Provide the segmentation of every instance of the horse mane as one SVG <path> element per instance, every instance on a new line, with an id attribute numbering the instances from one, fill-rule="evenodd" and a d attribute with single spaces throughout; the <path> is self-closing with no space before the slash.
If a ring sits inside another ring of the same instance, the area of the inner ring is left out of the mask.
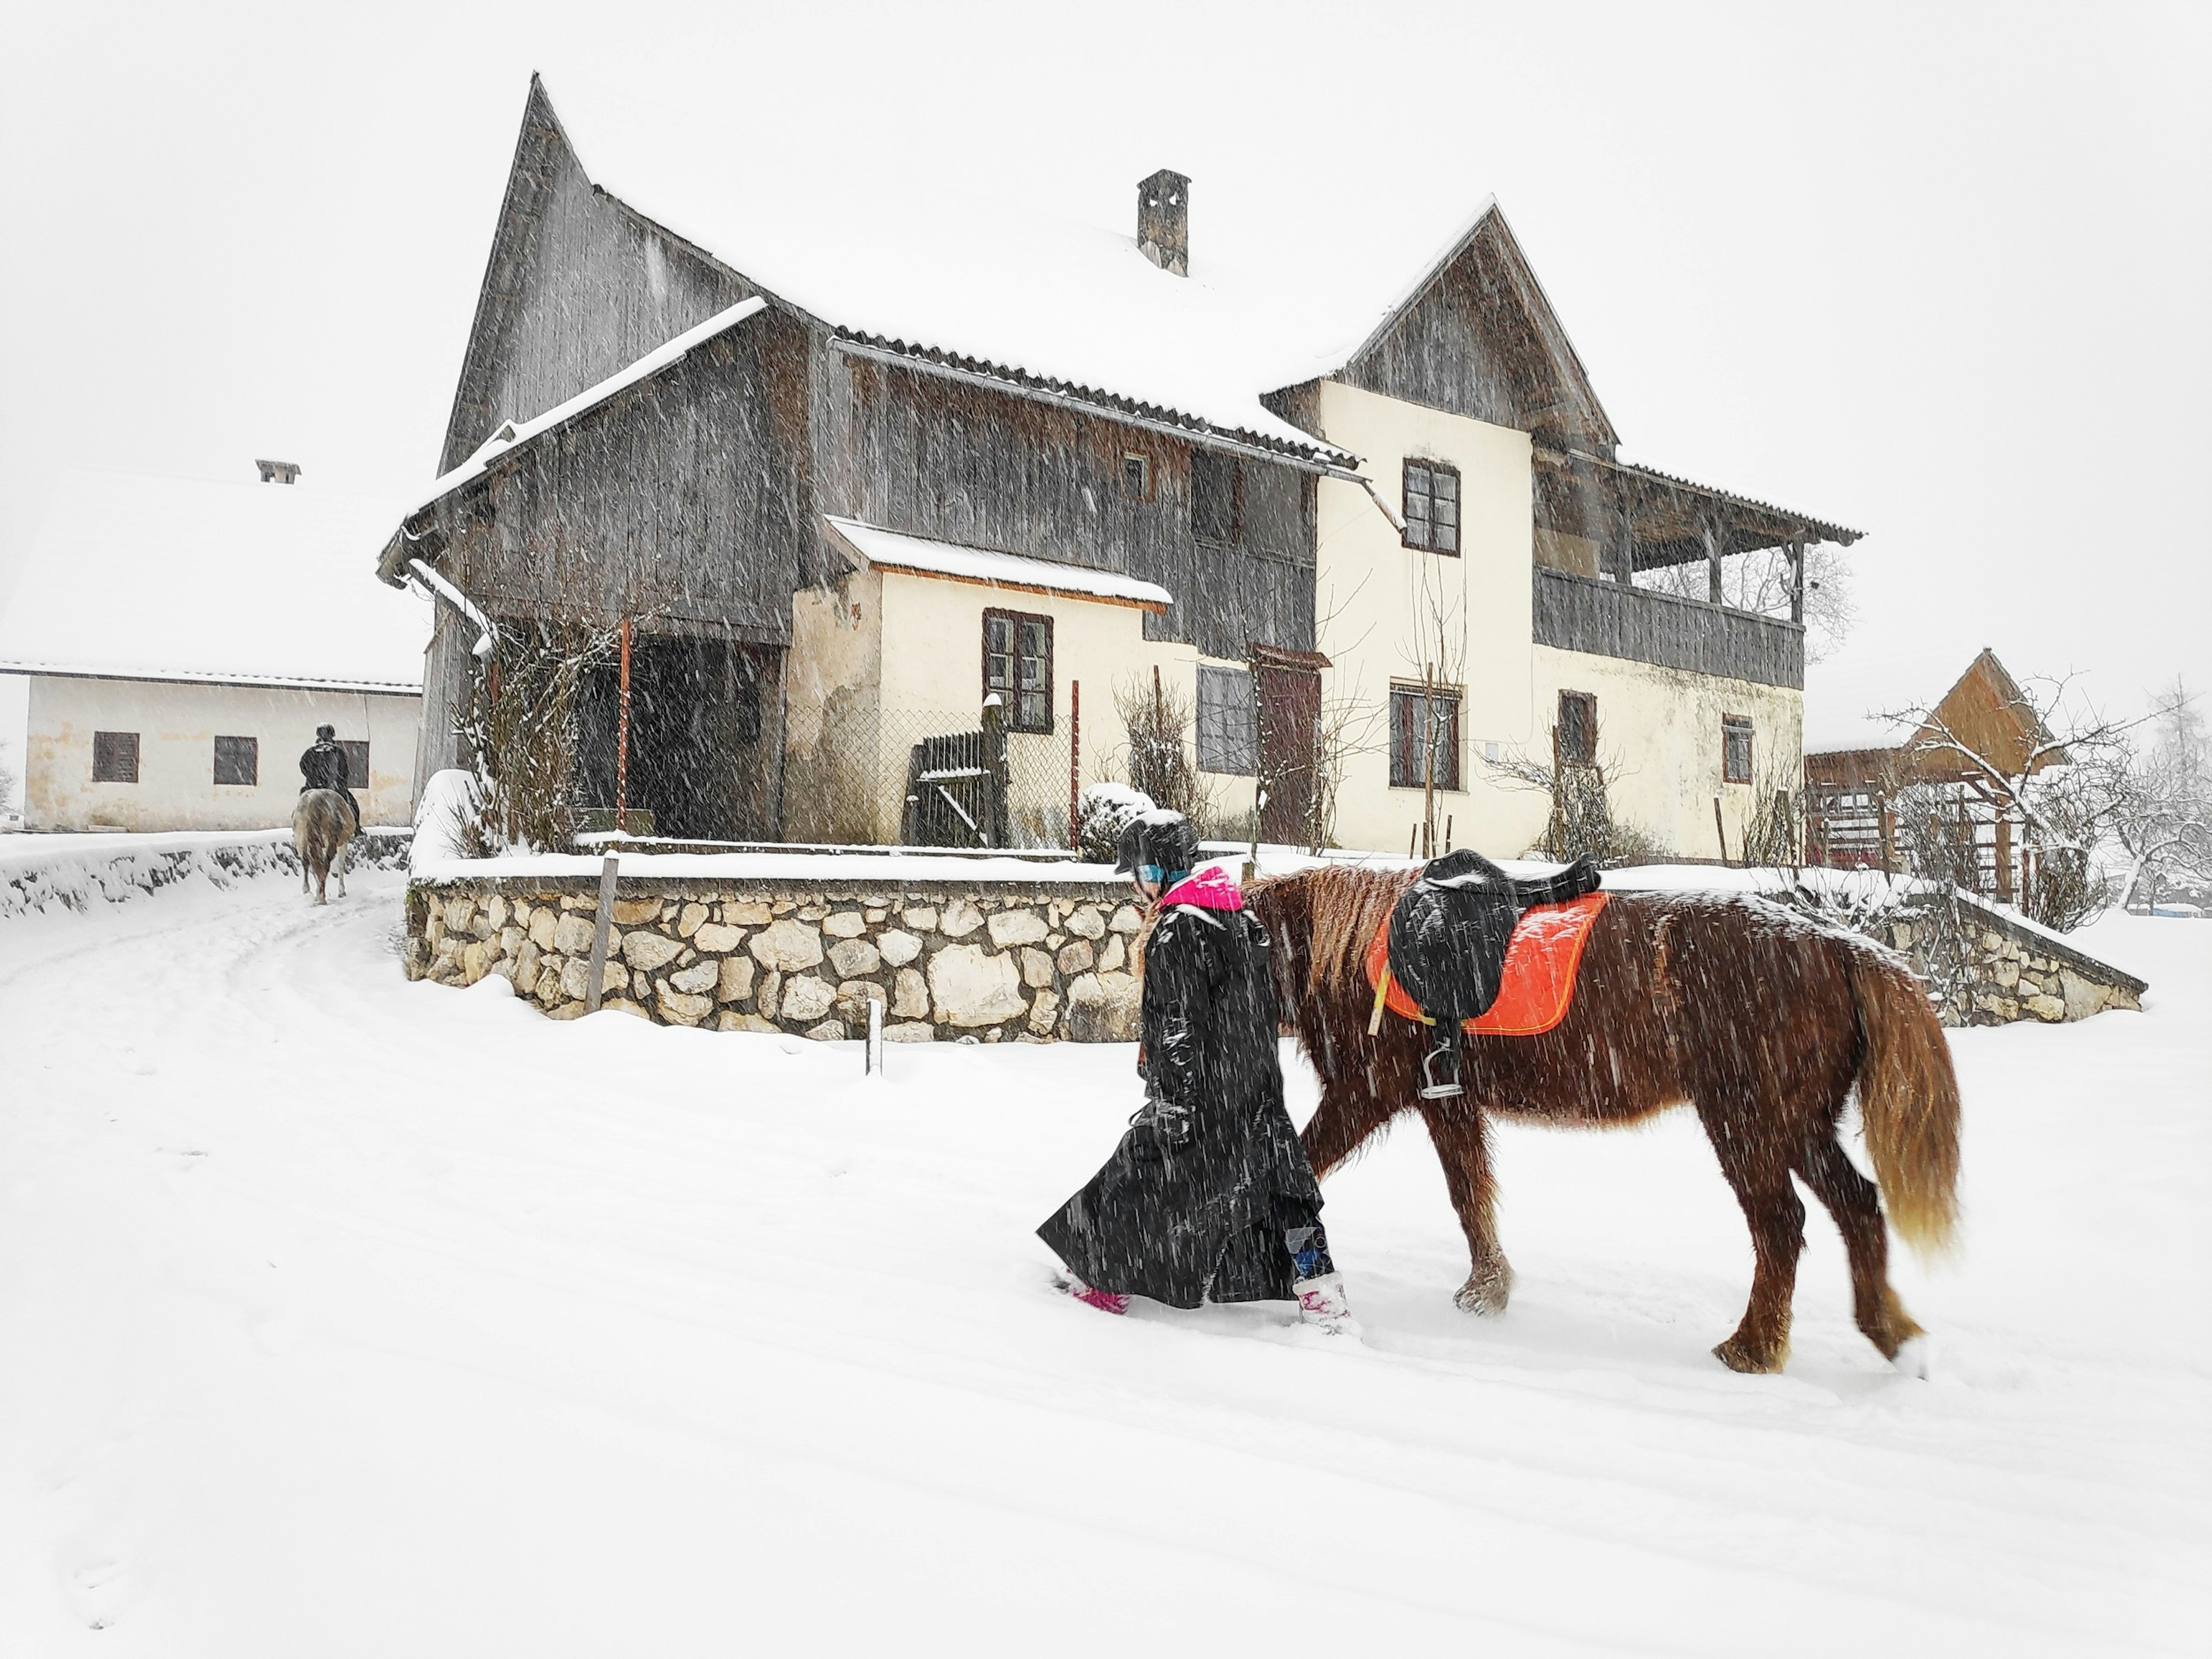
<path id="1" fill-rule="evenodd" d="M 1264 920 L 1304 962 L 1304 985 L 1289 987 L 1317 1001 L 1339 993 L 1364 957 L 1368 940 L 1383 925 L 1399 897 L 1410 887 L 1419 872 L 1329 866 L 1255 883 L 1252 893 Z"/>

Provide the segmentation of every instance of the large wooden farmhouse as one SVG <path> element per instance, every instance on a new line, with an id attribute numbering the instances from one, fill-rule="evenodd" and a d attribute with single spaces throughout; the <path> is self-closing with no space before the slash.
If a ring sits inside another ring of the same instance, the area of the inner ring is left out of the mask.
<path id="1" fill-rule="evenodd" d="M 1517 854 L 1542 830 L 1547 799 L 1504 783 L 1506 766 L 1612 761 L 1613 811 L 1682 854 L 1716 854 L 1716 805 L 1733 842 L 1762 790 L 1794 784 L 1800 759 L 1804 550 L 1852 531 L 1620 461 L 1614 429 L 1502 214 L 1490 204 L 1396 293 L 1328 317 L 1212 267 L 1190 240 L 1189 181 L 1167 170 L 1143 181 L 1130 234 L 1048 222 L 1013 232 L 928 201 L 895 213 L 780 198 L 742 148 L 684 128 L 683 111 L 555 103 L 533 80 L 434 489 L 392 533 L 379 572 L 394 585 L 433 572 L 448 592 L 428 663 L 422 768 L 461 763 L 456 714 L 473 694 L 483 616 L 629 621 L 626 666 L 601 672 L 579 701 L 576 787 L 586 805 L 647 809 L 659 833 L 699 838 L 897 841 L 929 739 L 973 727 L 994 698 L 1018 789 L 1009 834 L 1065 844 L 1071 772 L 1089 781 L 1127 754 L 1119 702 L 1152 687 L 1194 711 L 1189 746 L 1222 829 L 1241 828 L 1263 783 L 1267 839 L 1304 840 L 1319 785 L 1339 845 L 1404 848 L 1433 791 L 1460 843 Z M 1727 560 L 1787 557 L 1795 594 L 1775 616 L 1717 604 Z M 1654 590 L 1652 576 L 1707 569 L 1706 598 Z"/>

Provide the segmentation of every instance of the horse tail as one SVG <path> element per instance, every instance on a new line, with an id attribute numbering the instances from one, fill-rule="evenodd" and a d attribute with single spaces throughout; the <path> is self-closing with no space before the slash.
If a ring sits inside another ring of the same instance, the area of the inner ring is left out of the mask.
<path id="1" fill-rule="evenodd" d="M 1923 988 L 1902 963 L 1856 946 L 1848 951 L 1848 971 L 1862 1036 L 1857 1087 L 1867 1146 L 1889 1216 L 1899 1236 L 1924 1258 L 1949 1249 L 1957 1218 L 1956 1184 L 1959 1163 L 1960 1097 L 1947 1040 Z"/>

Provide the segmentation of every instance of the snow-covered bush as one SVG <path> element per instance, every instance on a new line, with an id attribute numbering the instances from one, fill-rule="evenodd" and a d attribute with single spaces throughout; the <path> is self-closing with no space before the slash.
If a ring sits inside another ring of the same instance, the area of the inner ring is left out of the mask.
<path id="1" fill-rule="evenodd" d="M 1113 862 L 1116 857 L 1120 838 L 1127 826 L 1142 814 L 1157 809 L 1153 799 L 1143 791 L 1120 782 L 1103 781 L 1088 785 L 1079 799 L 1079 842 L 1083 859 L 1096 862 Z"/>

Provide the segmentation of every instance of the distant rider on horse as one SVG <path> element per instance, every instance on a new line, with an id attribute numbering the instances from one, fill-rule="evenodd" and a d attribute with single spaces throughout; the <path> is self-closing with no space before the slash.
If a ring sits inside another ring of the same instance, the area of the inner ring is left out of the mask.
<path id="1" fill-rule="evenodd" d="M 349 761 L 344 749 L 336 739 L 334 726 L 326 723 L 317 727 L 315 744 L 301 755 L 299 764 L 304 780 L 301 794 L 318 789 L 328 789 L 340 795 L 346 802 L 352 815 L 355 831 L 358 833 L 363 826 L 360 805 L 350 789 Z"/>

